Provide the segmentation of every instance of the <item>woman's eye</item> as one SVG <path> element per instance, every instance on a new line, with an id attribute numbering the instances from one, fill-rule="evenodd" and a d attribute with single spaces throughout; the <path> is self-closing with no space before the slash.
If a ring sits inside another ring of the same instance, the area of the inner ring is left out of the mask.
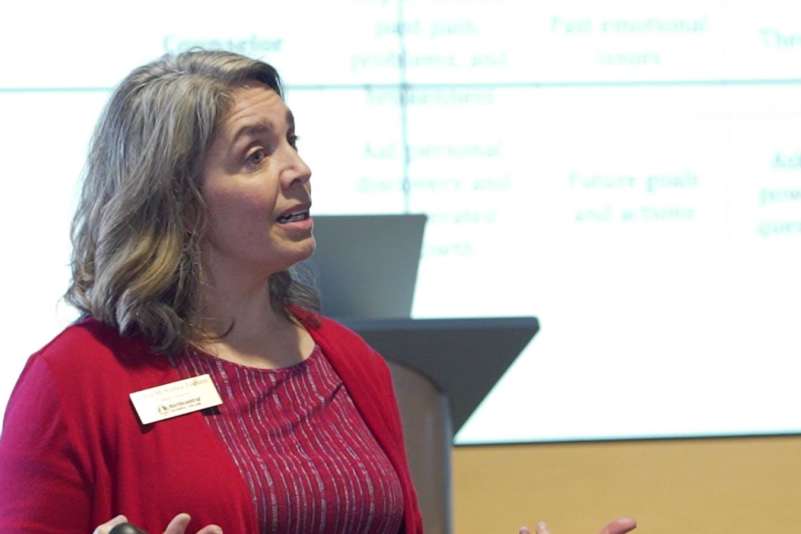
<path id="1" fill-rule="evenodd" d="M 297 143 L 299 138 L 300 137 L 293 133 L 287 136 L 287 140 L 290 145 L 291 146 L 295 149 L 297 149 Z"/>
<path id="2" fill-rule="evenodd" d="M 251 166 L 256 166 L 262 163 L 266 157 L 266 153 L 263 149 L 259 149 L 253 151 L 249 153 L 246 159 L 247 164 Z"/>

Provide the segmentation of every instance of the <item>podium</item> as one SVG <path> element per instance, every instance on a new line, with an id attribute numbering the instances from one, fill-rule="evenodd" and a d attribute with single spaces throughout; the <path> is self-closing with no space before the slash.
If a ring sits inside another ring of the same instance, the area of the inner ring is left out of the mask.
<path id="1" fill-rule="evenodd" d="M 423 319 L 402 319 L 344 320 L 345 324 L 360 334 L 373 347 L 392 362 L 422 374 L 449 398 L 451 427 L 454 436 L 539 329 L 538 320 L 533 317 L 510 317 L 503 318 Z"/>
<path id="2" fill-rule="evenodd" d="M 448 534 L 452 533 L 450 456 L 453 437 L 539 329 L 535 317 L 448 319 L 410 319 L 410 315 L 426 219 L 423 214 L 315 216 L 316 254 L 306 265 L 322 295 L 323 312 L 354 329 L 388 360 L 400 409 L 410 470 L 419 498 L 426 534 Z"/>
<path id="3" fill-rule="evenodd" d="M 418 494 L 426 533 L 431 534 L 448 534 L 452 533 L 451 456 L 452 438 L 540 328 L 535 317 L 477 319 L 403 319 L 343 320 L 389 361 L 403 422 L 405 443 L 412 475 Z"/>

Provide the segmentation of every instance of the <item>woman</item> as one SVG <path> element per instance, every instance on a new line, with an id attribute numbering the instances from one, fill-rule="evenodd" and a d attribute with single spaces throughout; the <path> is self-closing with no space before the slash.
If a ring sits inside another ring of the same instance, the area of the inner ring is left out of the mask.
<path id="1" fill-rule="evenodd" d="M 282 99 L 278 74 L 267 64 L 224 52 L 192 52 L 154 62 L 132 72 L 115 91 L 97 127 L 89 155 L 83 191 L 73 228 L 73 281 L 66 296 L 85 316 L 30 359 L 9 402 L 0 449 L 4 485 L 0 491 L 0 532 L 89 532 L 119 513 L 148 532 L 185 528 L 186 511 L 208 532 L 258 532 L 421 532 L 420 516 L 403 449 L 400 422 L 386 365 L 357 335 L 315 313 L 315 295 L 291 276 L 287 269 L 310 256 L 315 247 L 310 216 L 310 170 L 297 153 L 293 118 Z M 223 402 L 219 406 L 147 424 L 129 399 L 129 394 L 203 374 L 211 375 Z"/>
<path id="2" fill-rule="evenodd" d="M 421 533 L 421 519 L 404 452 L 401 425 L 388 370 L 382 359 L 353 332 L 317 314 L 316 295 L 292 275 L 289 268 L 312 255 L 315 246 L 310 215 L 310 170 L 297 153 L 294 118 L 283 101 L 278 74 L 268 65 L 232 53 L 195 51 L 155 61 L 132 72 L 114 93 L 93 135 L 82 195 L 73 226 L 73 280 L 66 297 L 84 316 L 29 360 L 9 402 L 0 447 L 0 532 L 106 533 L 126 520 L 149 532 L 185 533 L 188 528 L 197 533 L 320 532 Z"/>

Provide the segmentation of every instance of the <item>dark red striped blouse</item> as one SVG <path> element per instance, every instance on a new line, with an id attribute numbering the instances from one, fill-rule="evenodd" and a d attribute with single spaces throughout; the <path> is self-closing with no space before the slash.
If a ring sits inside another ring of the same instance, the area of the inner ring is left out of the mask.
<path id="1" fill-rule="evenodd" d="M 224 403 L 206 416 L 206 421 L 225 444 L 250 490 L 262 533 L 350 533 L 395 534 L 399 531 L 403 516 L 403 495 L 397 474 L 356 409 L 344 385 L 317 346 L 310 357 L 302 363 L 284 369 L 266 370 L 238 365 L 199 353 L 192 353 L 179 361 L 179 370 L 185 377 L 210 373 Z"/>

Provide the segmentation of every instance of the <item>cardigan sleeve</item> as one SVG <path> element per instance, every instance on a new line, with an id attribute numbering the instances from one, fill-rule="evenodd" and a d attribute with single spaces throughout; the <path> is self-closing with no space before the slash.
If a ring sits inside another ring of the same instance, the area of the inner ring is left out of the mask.
<path id="1" fill-rule="evenodd" d="M 0 534 L 21 532 L 43 534 L 91 532 L 93 526 L 87 523 L 91 515 L 91 487 L 79 466 L 80 451 L 70 427 L 59 385 L 44 359 L 34 354 L 29 360 L 15 387 L 7 406 L 0 443 Z"/>

